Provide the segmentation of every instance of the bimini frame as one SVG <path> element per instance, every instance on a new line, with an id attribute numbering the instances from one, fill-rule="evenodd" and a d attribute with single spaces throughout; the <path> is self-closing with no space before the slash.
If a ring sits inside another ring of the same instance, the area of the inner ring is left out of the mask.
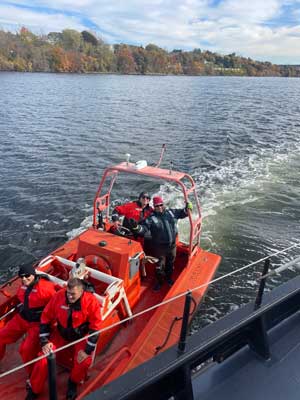
<path id="1" fill-rule="evenodd" d="M 189 259 L 197 252 L 199 244 L 201 231 L 202 219 L 199 200 L 197 194 L 194 181 L 190 175 L 170 169 L 164 169 L 147 165 L 146 161 L 142 160 L 135 163 L 123 162 L 117 165 L 110 167 L 105 170 L 94 199 L 93 226 L 96 229 L 103 228 L 103 222 L 109 222 L 109 209 L 111 198 L 111 192 L 114 184 L 119 173 L 132 174 L 149 177 L 155 179 L 160 179 L 166 181 L 175 183 L 181 188 L 185 202 L 189 202 L 189 196 L 193 196 L 194 209 L 193 216 L 188 209 L 188 215 L 190 226 L 190 233 L 188 247 Z M 107 191 L 103 194 L 102 192 L 105 185 L 110 180 Z"/>

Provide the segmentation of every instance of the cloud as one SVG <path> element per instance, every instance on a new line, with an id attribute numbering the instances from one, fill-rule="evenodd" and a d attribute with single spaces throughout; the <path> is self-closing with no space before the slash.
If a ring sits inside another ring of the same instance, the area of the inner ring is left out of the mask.
<path id="1" fill-rule="evenodd" d="M 40 32 L 47 33 L 51 31 L 60 31 L 66 28 L 72 28 L 80 31 L 86 28 L 81 22 L 80 19 L 75 16 L 69 16 L 59 12 L 51 14 L 43 12 L 37 12 L 12 6 L 0 5 L 0 26 L 1 26 L 9 30 L 16 30 L 22 26 L 26 26 L 36 32 Z"/>
<path id="2" fill-rule="evenodd" d="M 278 16 L 280 14 L 281 6 L 282 1 L 274 0 L 232 0 L 223 1 L 217 11 L 220 18 L 225 17 L 223 16 L 229 17 L 237 22 L 243 23 L 244 22 L 258 24 L 263 23 Z"/>
<path id="3" fill-rule="evenodd" d="M 125 43 L 143 45 L 154 43 L 161 47 L 171 50 L 177 48 L 188 50 L 195 48 L 207 49 L 225 54 L 233 52 L 250 58 L 282 62 L 286 59 L 300 64 L 300 47 L 298 43 L 300 6 L 300 1 L 284 0 L 142 0 L 38 0 L 16 0 L 12 3 L 7 0 L 0 5 L 0 26 L 17 27 L 24 25 L 36 32 L 60 31 L 66 28 L 71 28 L 79 30 L 88 29 L 94 30 L 108 43 Z"/>

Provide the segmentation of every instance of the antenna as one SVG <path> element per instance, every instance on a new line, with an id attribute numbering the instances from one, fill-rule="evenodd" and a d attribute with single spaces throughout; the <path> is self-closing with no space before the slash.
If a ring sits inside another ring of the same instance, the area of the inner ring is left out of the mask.
<path id="1" fill-rule="evenodd" d="M 160 157 L 158 162 L 155 167 L 158 168 L 160 166 L 164 153 L 166 149 L 166 145 L 164 143 L 162 146 Z"/>
<path id="2" fill-rule="evenodd" d="M 127 153 L 125 154 L 127 166 L 129 165 L 129 161 L 131 156 L 131 154 Z"/>

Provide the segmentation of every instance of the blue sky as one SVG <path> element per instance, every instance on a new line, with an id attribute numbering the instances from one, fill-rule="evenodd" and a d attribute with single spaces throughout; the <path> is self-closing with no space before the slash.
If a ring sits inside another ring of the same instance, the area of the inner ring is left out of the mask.
<path id="1" fill-rule="evenodd" d="M 91 30 L 109 44 L 124 43 L 139 45 L 155 44 L 168 50 L 176 49 L 191 50 L 195 48 L 226 54 L 234 52 L 239 55 L 263 61 L 288 64 L 300 64 L 300 0 L 142 0 L 0 0 L 0 29 L 14 32 L 24 25 L 35 33 L 40 34 L 71 28 L 81 31 L 86 29 Z"/>

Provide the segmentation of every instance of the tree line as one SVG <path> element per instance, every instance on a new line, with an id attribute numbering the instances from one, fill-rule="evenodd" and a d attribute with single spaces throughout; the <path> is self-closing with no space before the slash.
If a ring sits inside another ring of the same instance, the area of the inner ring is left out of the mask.
<path id="1" fill-rule="evenodd" d="M 88 31 L 79 32 L 72 29 L 66 29 L 61 32 L 51 32 L 46 35 L 36 35 L 23 26 L 18 32 L 13 33 L 0 30 L 0 71 L 45 72 L 98 73 L 141 74 L 205 75 L 269 76 L 277 76 L 300 77 L 300 66 L 282 65 L 276 65 L 269 62 L 260 62 L 247 58 L 238 56 L 234 53 L 227 55 L 222 55 L 205 50 L 197 49 L 190 51 L 185 51 L 178 49 L 169 52 L 153 44 L 149 44 L 145 47 L 123 44 L 109 45 L 92 33 Z"/>

